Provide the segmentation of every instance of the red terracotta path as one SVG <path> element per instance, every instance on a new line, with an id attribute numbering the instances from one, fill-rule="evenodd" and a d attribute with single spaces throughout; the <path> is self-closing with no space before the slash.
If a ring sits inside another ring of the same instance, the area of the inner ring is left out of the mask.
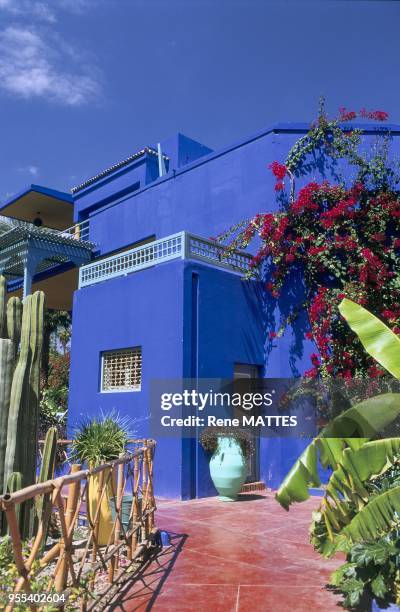
<path id="1" fill-rule="evenodd" d="M 258 492 L 251 494 L 242 494 L 237 503 L 222 503 L 216 497 L 184 502 L 158 502 L 157 526 L 171 534 L 171 546 L 163 549 L 159 557 L 144 569 L 142 577 L 114 610 L 129 612 L 150 610 L 168 612 L 182 611 L 233 612 L 301 612 L 341 610 L 338 606 L 340 599 L 324 588 L 331 571 L 340 564 L 340 560 L 325 560 L 315 553 L 308 541 L 308 530 L 311 512 L 318 504 L 318 497 L 297 505 L 287 513 L 278 506 L 271 493 Z"/>

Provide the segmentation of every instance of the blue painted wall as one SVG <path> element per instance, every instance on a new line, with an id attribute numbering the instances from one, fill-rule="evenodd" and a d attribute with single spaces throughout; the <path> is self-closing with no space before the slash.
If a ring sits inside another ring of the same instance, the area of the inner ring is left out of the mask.
<path id="1" fill-rule="evenodd" d="M 69 411 L 70 435 L 78 422 L 85 416 L 91 416 L 113 409 L 136 420 L 136 435 L 143 438 L 151 435 L 148 418 L 150 383 L 152 379 L 170 379 L 192 378 L 198 375 L 204 378 L 232 378 L 234 363 L 264 364 L 263 338 L 265 327 L 262 323 L 262 303 L 260 287 L 255 283 L 243 282 L 239 276 L 203 265 L 180 261 L 168 263 L 122 278 L 110 280 L 76 292 L 74 300 Z M 159 436 L 157 440 L 157 459 L 155 469 L 158 496 L 186 498 L 205 495 L 214 492 L 209 476 L 206 458 L 196 439 L 192 440 L 171 439 Z M 100 393 L 100 361 L 102 351 L 124 348 L 142 346 L 142 390 L 137 392 L 115 393 Z"/>
<path id="2" fill-rule="evenodd" d="M 278 339 L 268 340 L 268 331 L 278 329 L 280 316 L 289 312 L 293 305 L 301 301 L 303 288 L 297 277 L 277 302 L 267 297 L 258 283 L 244 283 L 234 274 L 195 263 L 178 261 L 162 265 L 76 292 L 74 300 L 70 402 L 69 419 L 72 427 L 81 414 L 94 414 L 114 407 L 122 412 L 140 418 L 139 435 L 145 435 L 150 378 L 212 377 L 232 377 L 234 362 L 264 365 L 263 375 L 270 378 L 298 376 L 308 369 L 312 343 L 303 339 L 308 322 L 303 316 Z M 267 168 L 272 160 L 283 161 L 290 147 L 306 130 L 306 126 L 277 126 L 219 152 L 212 152 L 205 146 L 179 135 L 162 142 L 163 153 L 169 156 L 167 176 L 157 179 L 157 158 L 147 154 L 75 194 L 75 219 L 90 218 L 90 237 L 98 244 L 100 254 L 107 254 L 154 235 L 159 238 L 184 230 L 207 237 L 223 231 L 232 224 L 262 211 L 278 210 L 279 202 L 274 192 L 274 180 Z M 157 495 L 172 497 L 202 496 L 213 492 L 204 455 L 196 441 L 160 439 L 158 443 L 156 467 Z M 137 345 L 143 346 L 143 388 L 139 393 L 100 394 L 99 389 L 100 351 Z M 291 464 L 305 444 L 304 440 L 260 439 L 260 475 L 270 486 L 277 486 Z M 348 176 L 351 170 L 315 154 L 307 162 L 307 175 L 298 178 L 297 188 L 310 179 L 332 178 L 343 172 Z M 399 129 L 394 127 L 392 148 L 395 155 L 399 149 Z M 365 135 L 366 146 L 375 136 L 370 125 Z"/>
<path id="3" fill-rule="evenodd" d="M 70 433 L 83 416 L 99 415 L 100 410 L 105 412 L 115 409 L 135 420 L 135 426 L 138 437 L 148 436 L 149 381 L 152 377 L 169 378 L 180 378 L 182 373 L 183 295 L 183 264 L 179 261 L 149 269 L 141 273 L 109 281 L 75 292 L 73 311 L 73 334 L 71 350 L 71 367 L 69 409 L 69 421 Z M 137 392 L 117 393 L 100 393 L 100 356 L 102 351 L 141 345 L 143 362 L 142 377 L 142 390 Z M 160 439 L 156 455 L 164 460 L 157 460 L 157 494 L 179 497 L 181 489 L 181 445 Z"/>

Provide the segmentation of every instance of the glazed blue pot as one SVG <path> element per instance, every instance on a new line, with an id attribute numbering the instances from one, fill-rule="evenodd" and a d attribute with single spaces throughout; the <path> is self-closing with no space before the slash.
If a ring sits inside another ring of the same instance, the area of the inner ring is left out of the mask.
<path id="1" fill-rule="evenodd" d="M 210 474 L 221 501 L 235 501 L 246 479 L 246 461 L 239 444 L 234 438 L 228 437 L 218 436 L 218 446 L 211 459 L 210 464 Z"/>

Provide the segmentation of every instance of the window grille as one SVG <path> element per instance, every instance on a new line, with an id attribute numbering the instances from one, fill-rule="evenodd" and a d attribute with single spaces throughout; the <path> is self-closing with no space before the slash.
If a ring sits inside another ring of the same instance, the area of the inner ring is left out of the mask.
<path id="1" fill-rule="evenodd" d="M 102 361 L 101 392 L 107 392 L 139 391 L 141 388 L 142 364 L 142 355 L 141 346 L 127 349 L 110 351 L 102 353 Z"/>

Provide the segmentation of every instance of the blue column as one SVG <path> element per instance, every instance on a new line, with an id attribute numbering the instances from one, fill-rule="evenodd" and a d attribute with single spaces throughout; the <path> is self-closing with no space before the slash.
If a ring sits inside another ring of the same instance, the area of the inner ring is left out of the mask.
<path id="1" fill-rule="evenodd" d="M 24 263 L 23 291 L 23 299 L 31 293 L 33 276 L 38 265 L 42 258 L 36 254 L 28 251 Z"/>

